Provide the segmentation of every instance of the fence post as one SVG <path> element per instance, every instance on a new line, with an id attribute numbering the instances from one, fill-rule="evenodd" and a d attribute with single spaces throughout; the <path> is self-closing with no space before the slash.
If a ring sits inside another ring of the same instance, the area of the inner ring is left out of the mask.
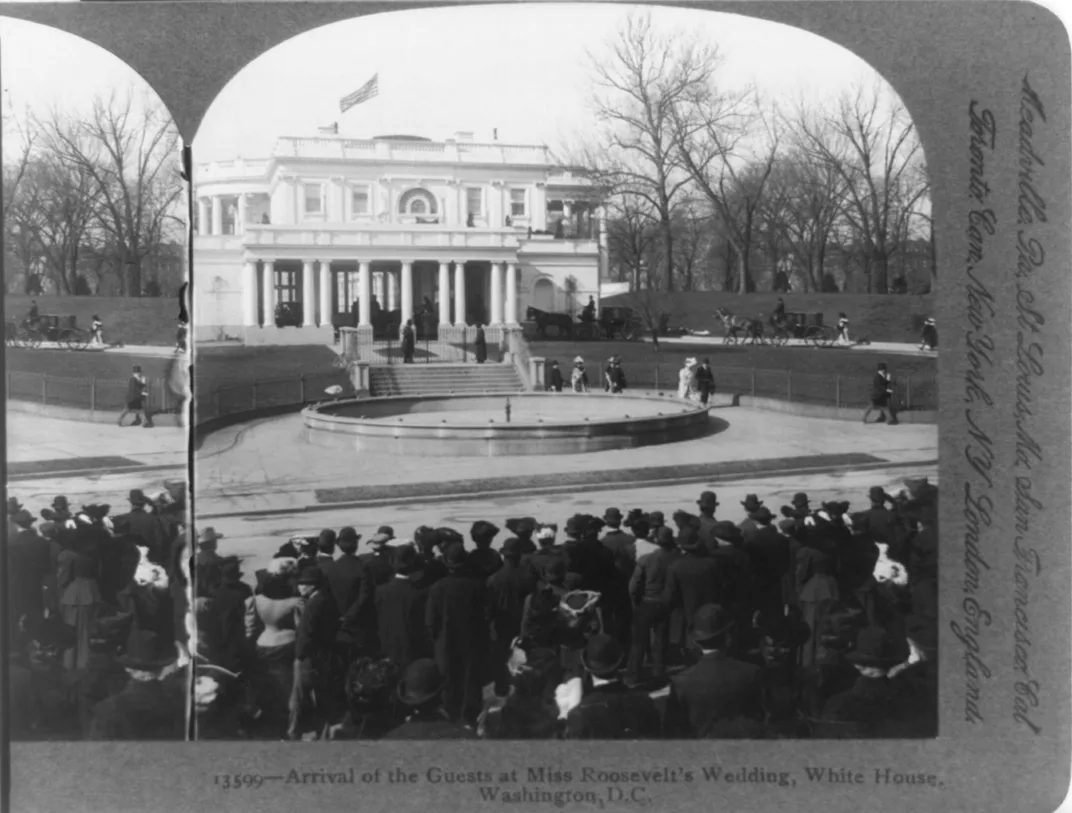
<path id="1" fill-rule="evenodd" d="M 655 365 L 654 382 L 654 386 L 656 391 L 660 390 L 659 389 L 659 365 L 657 364 Z"/>
<path id="2" fill-rule="evenodd" d="M 911 392 L 912 392 L 911 382 L 912 380 L 911 375 L 906 378 L 906 388 L 905 409 L 911 410 L 912 406 Z"/>
<path id="3" fill-rule="evenodd" d="M 221 409 L 221 405 L 220 388 L 217 384 L 214 391 L 215 401 L 215 409 L 216 417 L 218 417 L 222 414 Z"/>
<path id="4" fill-rule="evenodd" d="M 92 377 L 90 380 L 90 399 L 91 411 L 96 411 L 96 378 Z"/>
<path id="5" fill-rule="evenodd" d="M 754 400 L 756 396 L 756 370 L 753 365 L 750 372 L 751 396 Z"/>
<path id="6" fill-rule="evenodd" d="M 792 400 L 792 371 L 787 369 L 787 400 L 791 402 Z"/>
<path id="7" fill-rule="evenodd" d="M 47 375 L 42 373 L 42 404 L 47 406 Z"/>
<path id="8" fill-rule="evenodd" d="M 252 384 L 252 409 L 257 409 L 257 378 L 255 377 Z"/>
<path id="9" fill-rule="evenodd" d="M 840 375 L 836 375 L 836 407 L 840 409 L 841 405 L 841 379 Z"/>
<path id="10" fill-rule="evenodd" d="M 304 373 L 303 371 L 300 375 L 300 395 L 301 403 L 304 405 L 306 401 L 306 383 Z"/>

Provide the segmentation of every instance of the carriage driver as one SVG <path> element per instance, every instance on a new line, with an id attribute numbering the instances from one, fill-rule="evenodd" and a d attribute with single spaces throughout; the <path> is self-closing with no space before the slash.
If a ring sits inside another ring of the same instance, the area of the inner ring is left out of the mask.
<path id="1" fill-rule="evenodd" d="M 786 314 L 785 305 L 783 299 L 779 297 L 776 305 L 771 317 L 771 324 L 777 326 L 782 326 L 786 320 Z"/>
<path id="2" fill-rule="evenodd" d="M 594 301 L 594 297 L 590 296 L 588 302 L 583 309 L 580 316 L 580 321 L 587 323 L 595 321 L 596 305 Z"/>
<path id="3" fill-rule="evenodd" d="M 33 328 L 37 326 L 40 320 L 39 309 L 36 299 L 31 299 L 29 310 L 23 322 L 23 326 L 27 328 Z"/>

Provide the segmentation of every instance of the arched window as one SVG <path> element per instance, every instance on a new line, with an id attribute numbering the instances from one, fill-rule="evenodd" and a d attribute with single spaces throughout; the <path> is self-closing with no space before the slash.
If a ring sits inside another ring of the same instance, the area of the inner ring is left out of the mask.
<path id="1" fill-rule="evenodd" d="M 404 214 L 424 216 L 437 214 L 436 198 L 425 189 L 417 188 L 410 190 L 403 194 L 399 200 L 399 213 Z"/>

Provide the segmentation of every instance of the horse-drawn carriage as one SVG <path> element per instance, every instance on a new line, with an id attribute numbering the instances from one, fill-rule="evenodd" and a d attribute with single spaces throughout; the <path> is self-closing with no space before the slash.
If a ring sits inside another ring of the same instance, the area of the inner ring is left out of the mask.
<path id="1" fill-rule="evenodd" d="M 78 328 L 76 315 L 71 314 L 42 314 L 33 322 L 25 321 L 21 324 L 11 321 L 5 324 L 5 341 L 8 346 L 32 349 L 39 347 L 44 341 L 62 344 L 72 350 L 82 350 L 88 348 L 92 337 L 88 331 Z"/>
<path id="2" fill-rule="evenodd" d="M 643 321 L 630 307 L 604 307 L 598 320 L 573 319 L 569 314 L 546 312 L 531 306 L 527 308 L 526 317 L 529 322 L 535 323 L 537 339 L 611 340 L 617 339 L 631 341 L 641 339 L 644 332 Z"/>
<path id="3" fill-rule="evenodd" d="M 823 324 L 823 314 L 819 312 L 787 312 L 782 319 L 775 319 L 773 313 L 767 320 L 734 315 L 724 308 L 718 308 L 717 313 L 725 329 L 724 342 L 728 344 L 744 344 L 774 346 L 785 346 L 790 339 L 802 340 L 816 347 L 833 347 L 837 340 L 837 331 L 835 327 Z"/>

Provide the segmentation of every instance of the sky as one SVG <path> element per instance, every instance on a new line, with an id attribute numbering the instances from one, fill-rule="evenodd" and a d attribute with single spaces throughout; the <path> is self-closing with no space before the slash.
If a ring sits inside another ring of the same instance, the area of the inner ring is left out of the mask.
<path id="1" fill-rule="evenodd" d="M 208 112 L 193 142 L 195 161 L 267 157 L 279 135 L 316 135 L 318 126 L 339 122 L 341 135 L 356 137 L 401 132 L 441 140 L 458 131 L 472 131 L 478 141 L 490 141 L 496 128 L 500 142 L 561 146 L 591 127 L 588 50 L 599 52 L 607 38 L 637 6 L 553 3 L 430 9 L 389 13 L 337 23 L 295 37 L 254 60 L 225 87 Z M 774 98 L 790 104 L 803 96 L 818 103 L 829 102 L 854 81 L 873 82 L 876 72 L 854 54 L 818 36 L 783 25 L 729 14 L 650 6 L 654 25 L 661 30 L 692 31 L 718 45 L 725 59 L 720 79 L 730 88 L 752 84 Z M 96 94 L 140 80 L 132 70 L 103 50 L 64 32 L 0 17 L 0 57 L 5 95 L 4 116 L 27 105 L 39 110 L 55 105 L 76 111 Z M 379 73 L 379 96 L 340 115 L 339 100 Z"/>

